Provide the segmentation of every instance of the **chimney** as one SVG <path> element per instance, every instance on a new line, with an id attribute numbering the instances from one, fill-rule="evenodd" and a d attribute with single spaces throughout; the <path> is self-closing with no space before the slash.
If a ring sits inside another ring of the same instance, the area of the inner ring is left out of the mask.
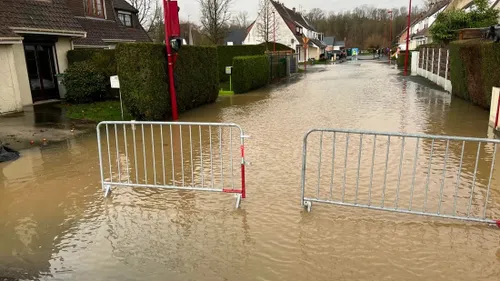
<path id="1" fill-rule="evenodd" d="M 293 9 L 292 9 L 294 13 L 296 12 L 296 8 L 294 6 Z"/>

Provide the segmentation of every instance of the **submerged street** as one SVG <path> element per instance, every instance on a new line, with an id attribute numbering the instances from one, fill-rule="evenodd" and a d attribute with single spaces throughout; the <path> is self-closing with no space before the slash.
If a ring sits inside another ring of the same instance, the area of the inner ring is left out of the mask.
<path id="1" fill-rule="evenodd" d="M 100 181 L 96 134 L 85 134 L 65 142 L 22 150 L 20 160 L 0 164 L 0 277 L 51 280 L 371 280 L 496 280 L 500 274 L 500 253 L 499 230 L 486 225 L 353 208 L 316 204 L 312 213 L 306 213 L 300 206 L 300 179 L 303 135 L 311 128 L 337 128 L 489 138 L 494 136 L 488 132 L 488 112 L 412 77 L 402 77 L 399 71 L 379 62 L 361 60 L 337 65 L 315 66 L 307 73 L 291 81 L 242 95 L 220 97 L 217 103 L 201 107 L 181 115 L 179 121 L 237 123 L 251 136 L 246 142 L 246 158 L 252 164 L 247 167 L 247 196 L 238 210 L 234 210 L 234 198 L 227 194 L 122 187 L 114 189 L 110 198 L 103 198 Z M 490 198 L 499 208 L 500 186 L 493 184 Z M 489 173 L 489 165 L 479 165 L 479 181 L 484 181 L 481 175 Z M 493 177 L 495 184 L 500 179 L 500 171 L 495 169 Z"/>

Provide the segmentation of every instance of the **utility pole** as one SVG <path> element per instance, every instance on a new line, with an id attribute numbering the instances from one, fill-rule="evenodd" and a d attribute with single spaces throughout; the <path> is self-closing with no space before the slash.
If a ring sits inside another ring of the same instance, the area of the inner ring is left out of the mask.
<path id="1" fill-rule="evenodd" d="M 174 62 L 171 45 L 171 38 L 172 24 L 170 15 L 171 1 L 169 0 L 163 0 L 164 8 L 165 35 L 165 40 L 167 55 L 168 62 L 169 82 L 169 88 L 171 101 L 172 119 L 174 120 L 178 120 L 178 112 L 176 94 L 174 82 Z M 172 2 L 177 8 L 177 1 Z"/>
<path id="2" fill-rule="evenodd" d="M 393 14 L 392 10 L 389 10 L 388 12 L 390 16 L 390 38 L 389 45 L 388 60 L 390 66 L 391 64 L 391 57 L 392 41 L 393 41 L 392 34 L 393 18 Z"/>
<path id="3" fill-rule="evenodd" d="M 409 43 L 411 19 L 411 8 L 412 2 L 413 1 L 409 0 L 408 16 L 407 23 L 407 28 L 406 45 L 405 56 L 404 75 L 407 76 L 408 74 L 408 69 L 409 51 Z"/>

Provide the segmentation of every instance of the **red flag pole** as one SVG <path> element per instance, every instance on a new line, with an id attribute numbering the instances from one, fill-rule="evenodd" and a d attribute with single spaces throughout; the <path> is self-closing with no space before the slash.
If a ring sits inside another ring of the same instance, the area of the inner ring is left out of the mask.
<path id="1" fill-rule="evenodd" d="M 178 120 L 178 113 L 176 95 L 174 80 L 174 67 L 173 56 L 170 43 L 171 30 L 170 13 L 170 0 L 163 0 L 164 8 L 164 12 L 165 34 L 165 40 L 167 55 L 168 62 L 169 88 L 171 101 L 172 119 L 174 120 Z"/>
<path id="2" fill-rule="evenodd" d="M 408 70 L 409 52 L 409 43 L 411 19 L 411 7 L 412 3 L 411 0 L 409 2 L 408 16 L 407 25 L 406 48 L 405 53 L 405 57 L 404 74 L 406 77 L 408 74 Z"/>

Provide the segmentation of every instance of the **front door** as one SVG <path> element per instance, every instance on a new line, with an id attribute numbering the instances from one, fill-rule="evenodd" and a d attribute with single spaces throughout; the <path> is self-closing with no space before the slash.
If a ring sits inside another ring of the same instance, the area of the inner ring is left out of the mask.
<path id="1" fill-rule="evenodd" d="M 54 56 L 54 43 L 25 43 L 24 48 L 28 74 L 33 102 L 50 99 L 59 98 L 59 96 L 56 78 L 56 72 Z"/>

